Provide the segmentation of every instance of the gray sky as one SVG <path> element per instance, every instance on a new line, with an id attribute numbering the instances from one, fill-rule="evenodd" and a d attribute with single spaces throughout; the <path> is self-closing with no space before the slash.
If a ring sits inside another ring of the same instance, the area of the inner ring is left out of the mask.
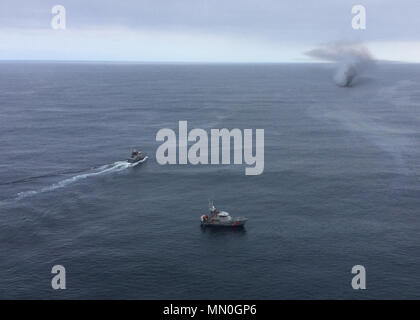
<path id="1" fill-rule="evenodd" d="M 0 4 L 0 59 L 106 60 L 141 61 L 275 62 L 290 61 L 303 62 L 312 60 L 302 53 L 321 44 L 338 41 L 360 41 L 366 44 L 374 56 L 379 59 L 420 62 L 420 1 L 414 0 L 392 1 L 388 0 L 236 0 L 55 0 L 2 0 Z M 364 5 L 367 12 L 367 30 L 353 30 L 351 26 L 352 15 L 351 8 L 358 3 Z M 50 25 L 52 17 L 51 8 L 58 3 L 66 8 L 66 30 L 53 30 Z"/>

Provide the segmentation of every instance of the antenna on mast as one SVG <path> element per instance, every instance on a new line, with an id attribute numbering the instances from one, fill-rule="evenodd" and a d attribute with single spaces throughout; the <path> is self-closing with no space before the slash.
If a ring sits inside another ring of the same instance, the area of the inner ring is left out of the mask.
<path id="1" fill-rule="evenodd" d="M 208 199 L 209 203 L 208 206 L 211 213 L 214 213 L 216 209 L 214 205 L 214 204 L 213 200 Z"/>

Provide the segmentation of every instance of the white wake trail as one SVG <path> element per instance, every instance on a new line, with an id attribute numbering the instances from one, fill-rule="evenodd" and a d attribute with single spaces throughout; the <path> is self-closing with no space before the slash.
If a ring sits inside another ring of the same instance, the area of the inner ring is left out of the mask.
<path id="1" fill-rule="evenodd" d="M 49 186 L 47 186 L 39 190 L 35 190 L 22 192 L 18 193 L 17 198 L 18 200 L 41 193 L 48 192 L 61 188 L 65 187 L 80 180 L 96 176 L 108 174 L 118 172 L 137 165 L 139 163 L 129 163 L 125 161 L 119 161 L 109 165 L 105 165 L 98 168 L 91 172 L 74 176 L 58 182 Z"/>

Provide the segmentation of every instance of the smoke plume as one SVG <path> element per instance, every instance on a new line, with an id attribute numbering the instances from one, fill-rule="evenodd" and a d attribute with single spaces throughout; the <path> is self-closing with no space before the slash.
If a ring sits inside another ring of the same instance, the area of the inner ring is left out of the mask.
<path id="1" fill-rule="evenodd" d="M 355 79 L 374 65 L 374 60 L 368 49 L 364 45 L 352 43 L 351 44 L 345 43 L 335 43 L 333 44 L 329 44 L 306 52 L 306 55 L 318 59 L 326 61 L 335 62 L 337 65 L 336 73 L 334 77 L 334 80 L 337 85 L 345 87 L 349 87 L 353 84 Z"/>

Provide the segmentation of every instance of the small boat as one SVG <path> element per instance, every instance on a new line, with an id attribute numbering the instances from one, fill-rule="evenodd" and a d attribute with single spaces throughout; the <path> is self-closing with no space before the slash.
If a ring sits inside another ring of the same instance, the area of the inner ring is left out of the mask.
<path id="1" fill-rule="evenodd" d="M 147 159 L 148 158 L 146 153 L 140 151 L 134 150 L 133 150 L 131 154 L 130 158 L 127 159 L 127 162 L 132 164 L 136 164 L 145 162 Z"/>
<path id="2" fill-rule="evenodd" d="M 209 204 L 209 213 L 201 216 L 201 227 L 222 227 L 239 228 L 243 228 L 248 219 L 243 217 L 232 217 L 228 212 L 224 211 L 218 211 L 214 205 L 212 201 Z"/>

